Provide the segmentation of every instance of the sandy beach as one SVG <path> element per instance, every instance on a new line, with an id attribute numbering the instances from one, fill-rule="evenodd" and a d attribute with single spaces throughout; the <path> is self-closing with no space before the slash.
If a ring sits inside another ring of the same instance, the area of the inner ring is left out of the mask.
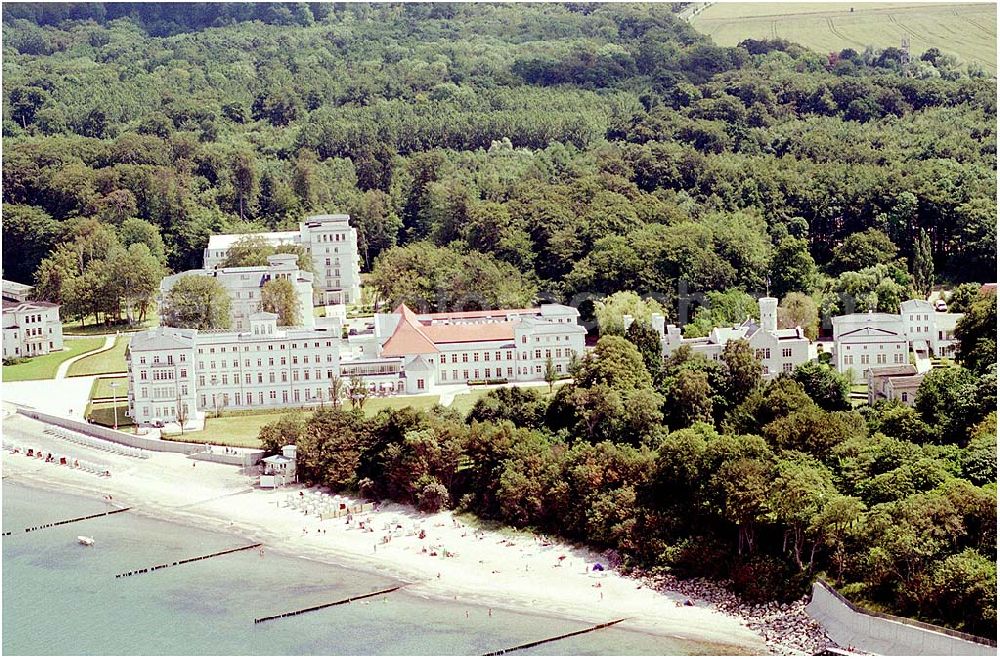
<path id="1" fill-rule="evenodd" d="M 265 544 L 265 548 L 360 569 L 384 571 L 400 579 L 410 593 L 568 617 L 596 624 L 627 617 L 622 626 L 667 636 L 720 645 L 719 653 L 766 653 L 762 638 L 736 618 L 701 605 L 683 606 L 684 595 L 658 592 L 611 571 L 594 572 L 593 565 L 606 559 L 595 553 L 510 530 L 482 530 L 470 519 L 448 511 L 426 516 L 407 506 L 383 504 L 379 510 L 325 521 L 286 504 L 290 496 L 304 499 L 316 492 L 294 487 L 272 491 L 260 490 L 238 468 L 201 461 L 196 463 L 178 454 L 151 454 L 147 460 L 109 454 L 42 435 L 43 424 L 14 414 L 4 420 L 4 441 L 107 464 L 113 476 L 105 478 L 4 450 L 3 477 L 29 485 L 90 493 L 100 496 L 111 495 L 115 504 L 132 507 L 135 513 L 235 533 Z M 348 505 L 363 503 L 358 499 L 341 498 Z"/>

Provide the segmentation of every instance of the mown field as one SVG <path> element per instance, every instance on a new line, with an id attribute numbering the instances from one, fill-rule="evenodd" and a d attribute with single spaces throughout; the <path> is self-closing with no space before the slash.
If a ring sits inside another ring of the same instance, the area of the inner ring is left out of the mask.
<path id="1" fill-rule="evenodd" d="M 955 55 L 965 62 L 979 61 L 990 73 L 996 74 L 997 9 L 994 3 L 967 4 L 837 3 L 714 3 L 691 19 L 691 26 L 711 37 L 719 45 L 732 46 L 747 38 L 762 39 L 784 38 L 823 53 L 849 48 L 861 51 L 867 46 L 881 47 L 900 46 L 902 38 L 909 37 L 911 53 L 917 57 L 931 46 Z"/>

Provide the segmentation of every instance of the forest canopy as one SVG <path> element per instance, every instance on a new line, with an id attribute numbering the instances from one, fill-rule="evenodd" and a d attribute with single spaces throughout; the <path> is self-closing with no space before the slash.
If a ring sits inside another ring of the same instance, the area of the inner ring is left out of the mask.
<path id="1" fill-rule="evenodd" d="M 519 271 L 526 287 L 567 299 L 579 294 L 604 295 L 625 289 L 671 293 L 683 281 L 690 289 L 759 291 L 773 281 L 779 296 L 794 292 L 835 296 L 848 289 L 872 298 L 883 279 L 908 290 L 921 233 L 926 233 L 935 277 L 956 282 L 992 280 L 996 265 L 996 82 L 928 56 L 906 66 L 895 49 L 818 54 L 782 40 L 745 42 L 736 48 L 717 47 L 673 14 L 671 5 L 533 4 L 248 4 L 47 3 L 11 5 L 4 10 L 3 221 L 5 277 L 32 283 L 45 255 L 70 238 L 74 219 L 91 217 L 116 228 L 135 217 L 159 229 L 171 271 L 198 266 L 209 233 L 291 228 L 309 212 L 348 212 L 358 227 L 364 270 L 372 269 L 384 251 L 422 241 L 463 254 L 483 253 Z M 837 280 L 867 266 L 839 257 L 841 242 L 863 231 L 874 231 L 895 251 L 900 270 Z"/>

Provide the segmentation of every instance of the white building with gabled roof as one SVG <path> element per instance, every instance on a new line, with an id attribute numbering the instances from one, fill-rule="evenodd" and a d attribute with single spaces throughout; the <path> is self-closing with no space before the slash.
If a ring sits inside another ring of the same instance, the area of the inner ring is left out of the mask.
<path id="1" fill-rule="evenodd" d="M 64 346 L 61 320 L 59 315 L 60 305 L 42 301 L 28 301 L 18 302 L 5 299 L 2 302 L 2 324 L 3 336 L 2 349 L 3 359 L 17 359 L 43 355 L 62 350 Z"/>
<path id="2" fill-rule="evenodd" d="M 899 314 L 875 312 L 848 314 L 832 318 L 834 366 L 842 373 L 852 372 L 852 382 L 861 383 L 867 380 L 868 369 L 908 364 L 911 350 L 917 362 L 918 370 L 924 371 L 930 367 L 930 357 L 953 356 L 957 345 L 953 330 L 963 314 L 936 312 L 931 303 L 924 300 L 906 300 L 901 305 Z"/>
<path id="3" fill-rule="evenodd" d="M 777 325 L 777 310 L 778 300 L 774 298 L 762 298 L 758 300 L 760 322 L 749 319 L 734 327 L 714 327 L 707 337 L 684 338 L 680 327 L 665 324 L 664 316 L 655 313 L 651 317 L 652 328 L 660 335 L 662 352 L 665 358 L 683 346 L 688 346 L 696 353 L 714 360 L 721 360 L 726 345 L 729 341 L 740 339 L 747 341 L 761 365 L 763 378 L 770 379 L 782 372 L 792 372 L 797 365 L 810 361 L 810 342 L 801 328 L 779 329 Z M 632 316 L 625 316 L 624 322 L 626 330 L 633 321 Z"/>
<path id="4" fill-rule="evenodd" d="M 382 389 L 395 392 L 418 393 L 431 391 L 435 386 L 466 384 L 470 382 L 515 382 L 544 381 L 545 365 L 550 358 L 557 373 L 566 375 L 571 360 L 583 354 L 586 330 L 578 324 L 579 313 L 575 308 L 556 304 L 544 304 L 537 308 L 418 314 L 402 304 L 391 313 L 376 314 L 373 331 L 348 337 L 353 357 L 340 362 L 343 377 L 363 377 L 375 393 Z"/>
<path id="5" fill-rule="evenodd" d="M 360 263 L 357 245 L 357 231 L 349 224 L 350 216 L 342 214 L 308 216 L 299 225 L 298 231 L 269 232 L 249 234 L 219 234 L 210 236 L 208 245 L 204 252 L 204 269 L 209 270 L 219 268 L 227 257 L 229 248 L 240 239 L 249 236 L 257 236 L 273 247 L 279 248 L 283 245 L 297 245 L 305 247 L 311 257 L 316 277 L 313 283 L 313 297 L 316 304 L 345 304 L 360 302 Z"/>

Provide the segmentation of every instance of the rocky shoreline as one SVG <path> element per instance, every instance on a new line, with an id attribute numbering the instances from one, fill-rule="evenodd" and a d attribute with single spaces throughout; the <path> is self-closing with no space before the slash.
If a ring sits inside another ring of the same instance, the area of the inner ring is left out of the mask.
<path id="1" fill-rule="evenodd" d="M 826 635 L 822 627 L 804 610 L 809 601 L 808 594 L 788 604 L 773 602 L 755 604 L 744 601 L 722 584 L 704 579 L 681 580 L 670 575 L 645 575 L 639 578 L 648 587 L 658 591 L 671 591 L 683 595 L 696 605 L 707 603 L 711 608 L 731 615 L 743 621 L 749 629 L 757 632 L 762 636 L 769 651 L 776 655 L 812 655 L 827 648 L 840 647 Z"/>

